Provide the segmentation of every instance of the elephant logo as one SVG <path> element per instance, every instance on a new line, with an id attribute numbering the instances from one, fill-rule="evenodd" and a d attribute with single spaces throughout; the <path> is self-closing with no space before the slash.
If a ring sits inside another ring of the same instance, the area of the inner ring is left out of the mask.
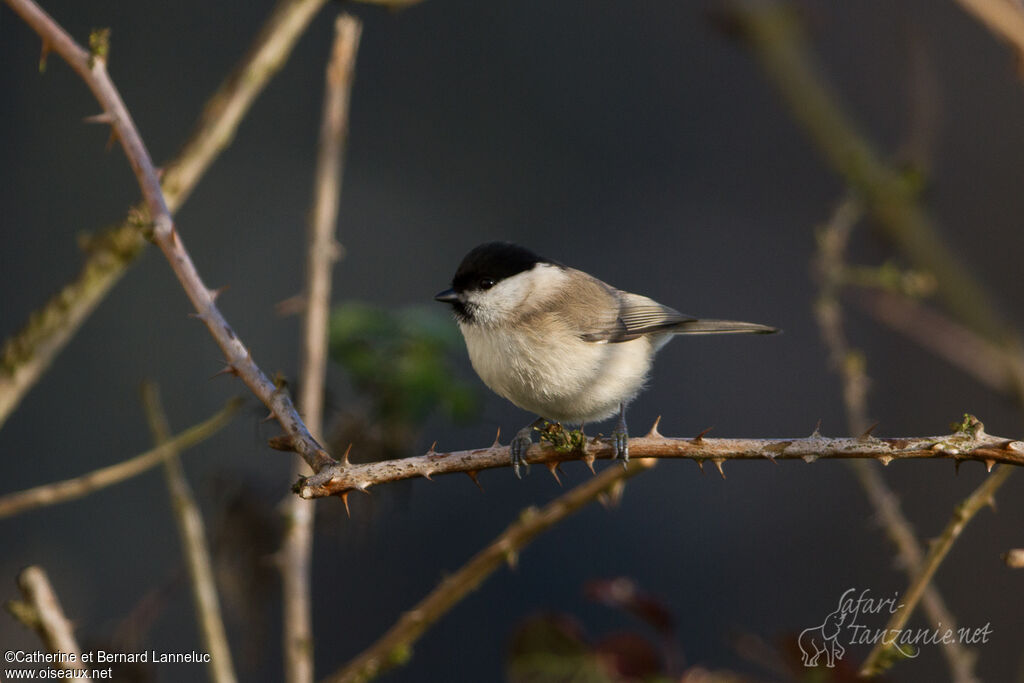
<path id="1" fill-rule="evenodd" d="M 821 625 L 803 630 L 798 639 L 798 645 L 801 652 L 803 665 L 807 667 L 818 667 L 821 655 L 825 654 L 825 665 L 830 668 L 834 668 L 836 660 L 841 659 L 845 653 L 845 649 L 839 644 L 838 639 L 846 614 L 840 607 L 826 617 Z"/>

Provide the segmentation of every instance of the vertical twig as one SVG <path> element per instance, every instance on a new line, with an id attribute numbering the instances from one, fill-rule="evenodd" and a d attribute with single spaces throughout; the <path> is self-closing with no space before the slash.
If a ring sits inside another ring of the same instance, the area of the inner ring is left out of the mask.
<path id="1" fill-rule="evenodd" d="M 815 314 L 822 337 L 829 352 L 830 363 L 841 378 L 843 399 L 850 435 L 865 434 L 869 428 L 867 401 L 868 380 L 862 355 L 850 346 L 845 334 L 840 296 L 846 246 L 851 232 L 863 213 L 857 199 L 847 198 L 837 209 L 829 222 L 818 235 L 818 252 L 815 265 L 820 291 L 815 307 Z M 901 511 L 898 498 L 880 474 L 877 466 L 867 461 L 853 460 L 847 463 L 853 470 L 881 524 L 896 547 L 901 565 L 912 580 L 920 571 L 923 561 L 922 551 L 911 524 Z M 956 641 L 943 642 L 943 651 L 955 683 L 974 683 L 977 679 L 974 670 L 976 655 Z M 936 587 L 929 583 L 922 594 L 922 603 L 931 622 L 955 630 L 955 620 Z"/>
<path id="2" fill-rule="evenodd" d="M 23 596 L 23 601 L 10 601 L 6 606 L 14 617 L 37 632 L 50 653 L 63 655 L 55 665 L 64 670 L 79 670 L 85 668 L 81 661 L 81 652 L 73 632 L 72 624 L 66 617 L 45 571 L 39 566 L 29 566 L 19 573 L 17 581 Z"/>
<path id="3" fill-rule="evenodd" d="M 143 400 L 151 432 L 157 445 L 165 447 L 164 472 L 190 577 L 194 601 L 203 642 L 210 657 L 209 670 L 214 683 L 235 683 L 236 679 L 229 646 L 221 615 L 219 601 L 201 513 L 184 473 L 178 451 L 169 445 L 170 431 L 155 384 L 147 383 L 143 386 Z"/>
<path id="4" fill-rule="evenodd" d="M 328 324 L 333 265 L 340 256 L 340 247 L 334 238 L 343 172 L 343 155 L 347 136 L 349 103 L 361 28 L 360 21 L 351 15 L 343 14 L 336 19 L 334 43 L 326 72 L 325 95 L 316 170 L 314 195 L 309 227 L 298 405 L 309 428 L 314 434 L 320 434 L 323 426 L 323 397 L 327 358 Z M 314 675 L 313 640 L 311 604 L 311 562 L 314 520 L 314 502 L 291 495 L 285 503 L 287 521 L 279 559 L 282 578 L 283 608 L 283 642 L 286 680 L 290 683 L 312 683 Z M 296 462 L 295 476 L 308 475 L 308 467 L 301 460 Z"/>

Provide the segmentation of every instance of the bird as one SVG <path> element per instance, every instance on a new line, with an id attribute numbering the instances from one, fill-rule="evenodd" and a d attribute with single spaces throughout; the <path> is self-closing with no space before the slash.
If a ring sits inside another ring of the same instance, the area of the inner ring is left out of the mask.
<path id="1" fill-rule="evenodd" d="M 525 247 L 510 242 L 494 241 L 474 247 L 462 258 L 448 289 L 435 294 L 435 300 L 451 306 L 475 372 L 491 390 L 538 418 L 518 431 L 509 446 L 514 476 L 521 478 L 520 467 L 528 468 L 526 453 L 532 443 L 532 432 L 548 422 L 577 426 L 602 421 L 618 413 L 618 421 L 611 435 L 614 457 L 628 464 L 629 450 L 626 407 L 646 383 L 655 354 L 676 335 L 736 334 L 773 334 L 779 329 L 758 323 L 698 318 L 678 312 L 647 297 L 618 289 L 587 273 L 542 256 Z"/>

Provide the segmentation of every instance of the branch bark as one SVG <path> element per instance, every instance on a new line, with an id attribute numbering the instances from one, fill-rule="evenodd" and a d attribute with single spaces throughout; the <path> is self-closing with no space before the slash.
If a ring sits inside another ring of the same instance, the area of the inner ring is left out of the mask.
<path id="1" fill-rule="evenodd" d="M 313 205 L 309 226 L 300 379 L 299 407 L 312 434 L 321 434 L 323 426 L 323 399 L 327 360 L 328 330 L 332 267 L 340 256 L 340 245 L 334 240 L 343 171 L 343 155 L 348 128 L 348 111 L 356 57 L 361 33 L 361 23 L 351 15 L 343 14 L 335 21 L 335 38 L 325 77 L 326 85 L 318 154 Z M 278 559 L 282 577 L 285 678 L 290 683 L 312 683 L 314 676 L 314 647 L 311 600 L 311 561 L 315 510 L 312 502 L 292 496 L 285 503 L 285 533 Z M 308 474 L 308 467 L 301 461 L 296 461 L 295 476 Z"/>
<path id="2" fill-rule="evenodd" d="M 739 460 L 803 460 L 810 463 L 820 459 L 874 459 L 885 465 L 894 460 L 925 459 L 946 459 L 958 465 L 965 460 L 983 462 L 989 470 L 996 463 L 1024 466 L 1024 441 L 989 435 L 975 418 L 970 418 L 964 426 L 966 430 L 940 436 L 881 438 L 865 435 L 854 438 L 826 438 L 816 432 L 809 437 L 792 439 L 762 439 L 670 438 L 658 433 L 656 424 L 646 436 L 629 440 L 630 454 L 640 458 L 674 458 L 695 460 L 702 470 L 705 462 L 711 462 L 721 471 L 723 462 Z M 510 466 L 509 449 L 496 443 L 492 447 L 446 453 L 430 452 L 422 456 L 377 462 L 331 466 L 297 483 L 295 490 L 303 499 L 345 494 L 353 490 L 366 491 L 373 486 L 398 480 L 461 472 L 475 477 L 479 471 Z M 590 463 L 596 459 L 611 459 L 614 454 L 611 444 L 602 439 L 590 438 L 586 453 L 561 451 L 548 444 L 534 444 L 525 455 L 529 464 L 544 464 L 580 460 Z"/>
<path id="3" fill-rule="evenodd" d="M 632 458 L 626 468 L 614 467 L 606 469 L 598 475 L 570 490 L 541 509 L 530 507 L 521 513 L 518 520 L 512 524 L 488 546 L 479 552 L 457 571 L 449 575 L 421 601 L 406 613 L 380 638 L 341 669 L 325 679 L 325 683 L 361 683 L 370 680 L 389 668 L 403 663 L 409 659 L 413 645 L 420 636 L 463 598 L 478 587 L 503 564 L 515 565 L 520 551 L 536 537 L 596 498 L 613 491 L 627 479 L 656 465 L 656 460 Z"/>
<path id="4" fill-rule="evenodd" d="M 119 94 L 108 75 L 105 62 L 107 49 L 104 32 L 94 32 L 90 42 L 95 43 L 90 53 L 83 49 L 47 14 L 30 0 L 5 0 L 53 51 L 59 54 L 86 83 L 103 108 L 102 120 L 112 126 L 140 186 L 153 227 L 152 237 L 164 254 L 197 312 L 195 316 L 204 323 L 226 357 L 226 370 L 240 377 L 253 393 L 261 399 L 281 425 L 286 435 L 276 441 L 276 447 L 294 451 L 303 457 L 314 471 L 335 462 L 309 432 L 285 391 L 277 388 L 255 363 L 249 350 L 229 325 L 215 304 L 216 293 L 204 284 L 175 227 L 151 159 Z"/>
<path id="5" fill-rule="evenodd" d="M 29 566 L 19 573 L 17 581 L 23 596 L 23 601 L 10 601 L 6 606 L 9 612 L 27 627 L 37 632 L 49 652 L 60 656 L 60 660 L 54 663 L 58 668 L 68 670 L 81 670 L 86 668 L 81 661 L 81 652 L 74 634 L 72 625 L 65 615 L 46 573 L 40 566 Z"/>
<path id="6" fill-rule="evenodd" d="M 119 483 L 144 472 L 160 463 L 164 458 L 168 448 L 180 451 L 191 447 L 207 439 L 226 425 L 243 404 L 242 398 L 231 399 L 222 410 L 207 420 L 180 433 L 168 441 L 165 445 L 151 449 L 128 460 L 69 479 L 51 483 L 0 496 L 0 519 L 36 508 L 74 500 L 106 487 Z"/>
<path id="7" fill-rule="evenodd" d="M 55 358 L 146 245 L 140 218 L 144 207 L 138 206 L 121 224 L 83 242 L 87 257 L 80 274 L 31 316 L 26 326 L 5 341 L 0 356 L 0 429 L 24 396 L 45 372 Z M 161 182 L 168 207 L 173 213 L 180 207 L 213 161 L 231 141 L 240 122 L 255 99 L 287 59 L 297 40 L 326 0 L 280 0 L 245 56 L 207 102 L 193 133 L 176 157 L 165 165 Z"/>
<path id="8" fill-rule="evenodd" d="M 1024 59 L 1024 10 L 1016 3 L 1010 0 L 955 0 L 963 9 L 972 15 L 992 32 L 1011 44 L 1016 51 L 1018 60 Z"/>
<path id="9" fill-rule="evenodd" d="M 163 447 L 164 453 L 163 463 L 165 476 L 191 582 L 193 597 L 203 643 L 210 656 L 209 670 L 213 683 L 233 683 L 237 681 L 224 626 L 201 512 L 186 478 L 178 451 L 168 446 L 171 433 L 162 407 L 156 385 L 147 382 L 143 387 L 143 400 L 151 432 L 158 447 Z"/>

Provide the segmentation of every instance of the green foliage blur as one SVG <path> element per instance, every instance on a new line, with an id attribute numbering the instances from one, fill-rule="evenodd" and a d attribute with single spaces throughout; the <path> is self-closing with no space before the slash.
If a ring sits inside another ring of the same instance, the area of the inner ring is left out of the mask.
<path id="1" fill-rule="evenodd" d="M 371 439 L 381 451 L 377 457 L 394 457 L 411 453 L 401 451 L 411 447 L 423 422 L 436 411 L 454 421 L 468 421 L 476 416 L 479 403 L 475 385 L 461 379 L 452 361 L 456 354 L 464 353 L 463 342 L 456 326 L 447 314 L 420 306 L 392 309 L 374 306 L 364 302 L 350 301 L 338 306 L 332 311 L 329 334 L 329 351 L 331 359 L 343 368 L 364 405 L 364 414 L 360 415 L 351 410 L 340 416 L 339 439 L 355 442 Z"/>

